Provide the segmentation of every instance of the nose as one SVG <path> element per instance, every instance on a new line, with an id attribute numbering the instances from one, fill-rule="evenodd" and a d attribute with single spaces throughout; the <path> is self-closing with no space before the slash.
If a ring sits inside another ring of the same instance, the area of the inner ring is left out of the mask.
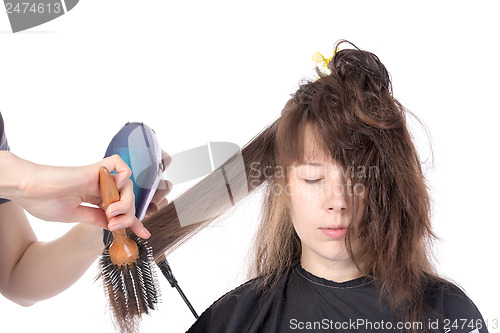
<path id="1" fill-rule="evenodd" d="M 327 195 L 328 200 L 327 201 L 327 209 L 330 211 L 342 212 L 347 210 L 348 206 L 347 193 L 346 185 L 336 184 L 330 185 L 332 186 Z"/>

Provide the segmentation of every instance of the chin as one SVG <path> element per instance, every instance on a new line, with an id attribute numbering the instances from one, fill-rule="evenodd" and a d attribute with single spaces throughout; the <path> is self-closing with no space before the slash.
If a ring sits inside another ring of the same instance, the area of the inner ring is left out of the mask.
<path id="1" fill-rule="evenodd" d="M 342 246 L 325 246 L 317 251 L 318 254 L 325 259 L 333 261 L 341 261 L 350 259 L 350 255 L 346 248 L 344 244 L 340 245 Z"/>

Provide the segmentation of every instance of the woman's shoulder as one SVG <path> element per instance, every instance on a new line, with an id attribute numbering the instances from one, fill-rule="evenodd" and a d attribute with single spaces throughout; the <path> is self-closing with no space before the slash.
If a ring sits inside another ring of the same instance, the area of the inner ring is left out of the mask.
<path id="1" fill-rule="evenodd" d="M 212 304 L 209 308 L 218 308 L 222 307 L 233 306 L 237 303 L 246 300 L 253 300 L 261 294 L 257 284 L 259 278 L 253 278 L 230 291 L 223 295 Z"/>
<path id="2" fill-rule="evenodd" d="M 221 331 L 228 332 L 237 332 L 246 331 L 261 319 L 261 315 L 270 311 L 272 312 L 273 304 L 282 297 L 283 287 L 284 284 L 280 284 L 271 290 L 262 290 L 261 278 L 253 278 L 225 294 L 218 299 L 209 307 L 201 315 L 188 331 L 189 333 L 210 331 L 217 332 Z M 286 278 L 285 274 L 282 278 Z"/>
<path id="3" fill-rule="evenodd" d="M 435 277 L 429 278 L 427 280 L 426 297 L 429 305 L 436 311 L 444 316 L 444 324 L 448 323 L 449 325 L 456 324 L 462 325 L 466 323 L 468 328 L 467 332 L 474 330 L 469 327 L 475 326 L 473 327 L 481 330 L 483 322 L 483 318 L 478 308 L 467 294 L 464 289 L 454 282 L 448 280 L 443 278 Z"/>
<path id="4" fill-rule="evenodd" d="M 467 303 L 472 302 L 466 293 L 463 288 L 459 287 L 456 283 L 441 277 L 428 276 L 426 280 L 426 296 L 431 299 L 439 299 L 447 302 Z"/>

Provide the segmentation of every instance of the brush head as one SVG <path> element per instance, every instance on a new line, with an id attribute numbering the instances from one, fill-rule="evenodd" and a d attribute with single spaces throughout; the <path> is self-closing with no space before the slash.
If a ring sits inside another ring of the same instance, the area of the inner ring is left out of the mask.
<path id="1" fill-rule="evenodd" d="M 120 332 L 125 332 L 130 333 L 138 331 L 139 321 L 143 314 L 149 314 L 151 310 L 155 310 L 160 300 L 159 288 L 154 268 L 154 260 L 151 248 L 147 246 L 146 242 L 138 238 L 137 241 L 138 256 L 132 262 L 123 264 L 113 261 L 110 254 L 111 246 L 108 245 L 101 256 L 99 261 L 100 271 L 105 292 L 107 296 L 108 302 L 113 314 L 115 325 L 119 328 Z"/>

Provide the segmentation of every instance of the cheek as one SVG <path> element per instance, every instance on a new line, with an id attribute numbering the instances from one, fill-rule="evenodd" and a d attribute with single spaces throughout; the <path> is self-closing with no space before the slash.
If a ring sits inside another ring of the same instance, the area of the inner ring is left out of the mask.
<path id="1" fill-rule="evenodd" d="M 308 184 L 302 180 L 295 179 L 287 184 L 287 191 L 293 204 L 298 206 L 307 202 L 309 205 L 314 203 L 321 199 L 322 191 L 322 186 L 318 184 Z"/>
<path id="2" fill-rule="evenodd" d="M 296 183 L 290 183 L 288 186 L 289 199 L 290 205 L 290 210 L 293 216 L 297 218 L 307 215 L 307 212 L 310 208 L 312 203 L 310 198 L 304 190 L 303 187 Z"/>
<path id="3" fill-rule="evenodd" d="M 291 219 L 294 227 L 301 240 L 317 219 L 316 220 L 316 215 L 319 210 L 317 200 L 313 200 L 311 197 L 300 192 L 295 192 L 290 198 L 290 209 Z"/>

